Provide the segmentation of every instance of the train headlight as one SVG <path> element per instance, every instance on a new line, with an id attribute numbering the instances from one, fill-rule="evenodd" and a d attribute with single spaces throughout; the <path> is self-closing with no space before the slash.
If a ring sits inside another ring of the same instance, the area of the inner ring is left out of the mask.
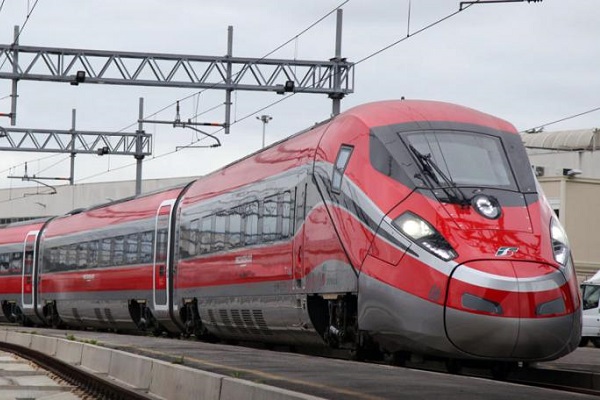
<path id="1" fill-rule="evenodd" d="M 569 260 L 570 248 L 567 236 L 565 231 L 560 223 L 556 218 L 552 218 L 550 229 L 554 257 L 557 262 L 563 266 L 565 266 L 568 260 Z"/>
<path id="2" fill-rule="evenodd" d="M 480 194 L 476 196 L 472 199 L 472 204 L 475 210 L 481 215 L 486 218 L 491 219 L 498 219 L 501 215 L 501 208 L 498 202 L 495 198 L 485 195 Z"/>
<path id="3" fill-rule="evenodd" d="M 405 235 L 411 239 L 426 250 L 445 261 L 449 261 L 457 257 L 457 254 L 451 246 L 439 232 L 426 221 L 411 212 L 407 212 L 395 219 L 392 224 Z"/>

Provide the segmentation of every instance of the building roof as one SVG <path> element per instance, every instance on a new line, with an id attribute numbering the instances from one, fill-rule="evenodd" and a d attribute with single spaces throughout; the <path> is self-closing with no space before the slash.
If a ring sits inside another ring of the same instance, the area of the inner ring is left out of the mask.
<path id="1" fill-rule="evenodd" d="M 595 128 L 593 129 L 584 129 L 560 131 L 529 133 L 521 134 L 525 147 L 533 149 L 564 150 L 568 151 L 585 150 L 596 150 L 600 148 L 600 129 Z"/>

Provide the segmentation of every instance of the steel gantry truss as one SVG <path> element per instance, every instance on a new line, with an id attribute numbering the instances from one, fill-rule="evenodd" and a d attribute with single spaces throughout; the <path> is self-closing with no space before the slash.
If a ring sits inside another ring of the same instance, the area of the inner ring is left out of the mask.
<path id="1" fill-rule="evenodd" d="M 12 79 L 11 112 L 0 114 L 11 118 L 11 125 L 16 125 L 17 93 L 17 83 L 22 80 L 60 82 L 76 85 L 89 83 L 96 84 L 125 85 L 225 90 L 225 122 L 209 124 L 224 128 L 225 134 L 230 133 L 231 95 L 234 90 L 275 92 L 279 94 L 294 93 L 327 94 L 332 100 L 332 115 L 340 113 L 340 100 L 354 91 L 354 64 L 341 57 L 342 9 L 337 9 L 335 56 L 327 61 L 295 60 L 232 57 L 233 27 L 228 28 L 227 52 L 225 56 L 180 55 L 157 53 L 125 52 L 45 47 L 21 46 L 18 41 L 19 28 L 15 26 L 15 38 L 11 45 L 0 45 L 0 79 Z M 71 184 L 74 176 L 74 158 L 76 153 L 99 154 L 134 155 L 137 161 L 136 194 L 141 190 L 141 162 L 145 156 L 151 154 L 151 136 L 144 133 L 143 122 L 151 122 L 143 120 L 143 99 L 140 99 L 139 129 L 134 133 L 89 132 L 75 131 L 74 122 L 71 131 L 0 128 L 0 150 L 70 153 L 72 158 L 71 167 Z M 172 126 L 186 126 L 174 121 Z"/>
<path id="2" fill-rule="evenodd" d="M 152 146 L 151 142 L 152 136 L 144 133 L 117 133 L 86 131 L 58 130 L 32 129 L 6 128 L 0 127 L 0 151 L 13 151 L 59 153 L 84 154 L 95 154 L 100 155 L 109 154 L 128 155 L 132 156 L 139 155 L 151 155 Z M 141 149 L 137 150 L 138 140 L 141 141 Z"/>
<path id="3" fill-rule="evenodd" d="M 333 96 L 343 96 L 353 91 L 353 64 L 343 60 L 319 61 L 271 59 L 230 57 L 226 56 L 218 57 L 191 55 L 176 55 L 156 53 L 116 52 L 107 51 L 41 47 L 0 45 L 0 62 L 5 64 L 0 74 L 1 79 L 10 79 L 78 83 L 77 71 L 85 71 L 85 76 L 81 75 L 81 83 L 86 83 L 212 89 L 283 92 L 287 81 L 293 81 L 295 92 L 325 94 Z M 333 78 L 339 76 L 339 87 L 335 87 Z"/>

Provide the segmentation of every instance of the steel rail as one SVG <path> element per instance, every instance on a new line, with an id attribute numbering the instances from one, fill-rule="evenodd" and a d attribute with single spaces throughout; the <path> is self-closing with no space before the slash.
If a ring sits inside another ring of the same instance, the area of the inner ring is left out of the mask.
<path id="1" fill-rule="evenodd" d="M 145 400 L 154 398 L 139 392 L 132 388 L 125 387 L 86 371 L 75 366 L 64 362 L 53 357 L 25 347 L 5 342 L 0 342 L 0 349 L 14 354 L 31 362 L 61 378 L 69 384 L 96 398 L 100 398 L 110 400 Z"/>

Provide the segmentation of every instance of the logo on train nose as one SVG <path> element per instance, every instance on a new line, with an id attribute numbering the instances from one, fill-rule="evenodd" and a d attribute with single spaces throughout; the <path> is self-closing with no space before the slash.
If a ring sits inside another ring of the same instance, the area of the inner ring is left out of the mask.
<path id="1" fill-rule="evenodd" d="M 498 248 L 498 249 L 495 255 L 497 257 L 513 256 L 519 250 L 518 247 L 504 247 L 506 246 Z"/>

